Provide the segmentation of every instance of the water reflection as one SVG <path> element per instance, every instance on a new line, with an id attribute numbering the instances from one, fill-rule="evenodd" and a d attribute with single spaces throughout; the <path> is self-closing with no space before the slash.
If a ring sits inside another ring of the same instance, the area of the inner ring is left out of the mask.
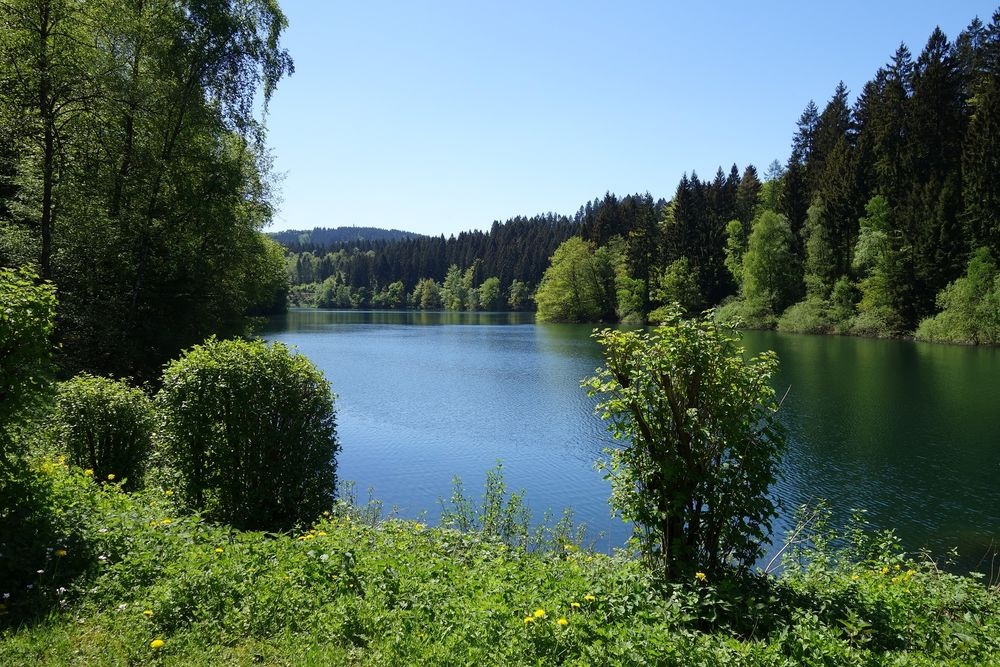
<path id="1" fill-rule="evenodd" d="M 471 490 L 500 458 L 510 487 L 523 488 L 536 512 L 572 506 L 580 519 L 610 535 L 603 545 L 621 544 L 628 531 L 608 510 L 609 487 L 592 465 L 612 443 L 580 384 L 602 361 L 589 325 L 534 325 L 531 314 L 297 310 L 273 322 L 268 337 L 298 346 L 325 371 L 339 397 L 338 427 L 343 446 L 340 473 L 412 516 L 426 509 L 434 519 L 437 499 L 449 495 L 452 475 L 460 475 Z M 779 394 L 791 387 L 780 416 L 789 429 L 790 446 L 775 493 L 789 508 L 824 497 L 844 519 L 852 508 L 865 508 L 876 527 L 894 527 L 911 551 L 927 546 L 939 554 L 959 546 L 959 568 L 975 568 L 1000 532 L 1000 409 L 1000 351 L 916 344 L 909 342 L 748 332 L 743 339 L 749 354 L 774 348 L 782 363 L 774 382 Z M 788 525 L 784 516 L 775 527 L 780 534 Z"/>

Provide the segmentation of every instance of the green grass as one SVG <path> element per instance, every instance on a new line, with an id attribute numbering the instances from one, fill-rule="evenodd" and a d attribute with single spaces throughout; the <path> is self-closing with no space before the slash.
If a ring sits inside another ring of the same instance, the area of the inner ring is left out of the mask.
<path id="1" fill-rule="evenodd" d="M 478 532 L 463 532 L 394 519 L 376 520 L 361 509 L 341 504 L 313 525 L 291 535 L 238 532 L 180 512 L 169 489 L 152 487 L 131 495 L 53 459 L 36 461 L 22 506 L 33 504 L 23 519 L 31 535 L 5 548 L 6 567 L 27 573 L 4 602 L 0 654 L 1 665 L 259 664 L 322 665 L 543 665 L 890 664 L 895 665 L 1000 664 L 1000 594 L 978 578 L 954 576 L 902 556 L 889 535 L 848 534 L 849 547 L 831 548 L 829 534 L 816 523 L 807 535 L 810 548 L 793 552 L 784 575 L 713 576 L 665 586 L 652 580 L 641 561 L 626 553 L 606 556 L 567 543 L 529 552 Z"/>

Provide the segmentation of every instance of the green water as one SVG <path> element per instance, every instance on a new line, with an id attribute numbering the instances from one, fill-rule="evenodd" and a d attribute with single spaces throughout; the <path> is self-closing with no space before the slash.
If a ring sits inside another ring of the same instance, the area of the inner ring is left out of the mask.
<path id="1" fill-rule="evenodd" d="M 449 496 L 452 476 L 460 475 L 473 490 L 499 458 L 509 486 L 524 489 L 535 512 L 572 506 L 578 519 L 604 535 L 597 547 L 610 548 L 626 539 L 629 529 L 609 514 L 607 483 L 592 466 L 611 443 L 579 383 L 601 362 L 598 347 L 589 339 L 590 326 L 537 324 L 526 314 L 415 313 L 296 310 L 275 321 L 267 337 L 296 345 L 325 371 L 339 397 L 340 473 L 408 516 L 437 515 L 439 498 Z M 824 497 L 842 519 L 854 508 L 864 508 L 875 526 L 895 528 L 908 550 L 929 549 L 939 558 L 958 547 L 957 569 L 990 569 L 991 544 L 1000 538 L 1000 358 L 998 350 L 929 345 L 909 342 L 748 332 L 743 340 L 749 351 L 775 349 L 782 362 L 775 388 L 788 394 L 781 413 L 791 438 L 776 496 L 789 508 Z M 789 510 L 775 523 L 778 536 L 788 528 Z"/>

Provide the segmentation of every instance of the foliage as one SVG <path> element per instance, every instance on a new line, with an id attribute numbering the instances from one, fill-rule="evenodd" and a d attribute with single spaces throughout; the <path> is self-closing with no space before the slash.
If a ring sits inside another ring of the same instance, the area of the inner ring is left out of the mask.
<path id="1" fill-rule="evenodd" d="M 155 381 L 165 360 L 211 333 L 242 333 L 253 321 L 247 318 L 284 308 L 284 264 L 273 243 L 257 233 L 271 218 L 273 193 L 261 115 L 278 81 L 292 70 L 291 60 L 279 42 L 287 21 L 274 0 L 234 0 L 230 2 L 176 2 L 157 0 L 135 3 L 11 0 L 0 5 L 0 127 L 4 128 L 0 161 L 4 184 L 0 191 L 0 208 L 7 256 L 22 263 L 26 257 L 59 287 L 61 309 L 55 336 L 61 347 L 60 362 L 68 376 L 80 370 Z"/>
<path id="2" fill-rule="evenodd" d="M 966 275 L 949 284 L 938 296 L 938 303 L 941 309 L 941 313 L 922 321 L 915 335 L 920 340 L 974 344 L 1000 344 L 1000 270 L 990 250 L 986 247 L 977 249 L 969 261 Z"/>
<path id="3" fill-rule="evenodd" d="M 514 548 L 539 552 L 546 551 L 562 554 L 579 550 L 586 534 L 586 525 L 575 524 L 572 509 L 566 507 L 560 519 L 553 524 L 548 511 L 537 526 L 532 526 L 532 515 L 523 490 L 509 492 L 503 477 L 502 465 L 499 461 L 494 469 L 487 471 L 482 497 L 478 503 L 467 495 L 462 480 L 458 477 L 454 477 L 452 495 L 446 500 L 440 500 L 442 526 L 468 533 L 473 532 L 484 539 L 497 541 Z"/>
<path id="4" fill-rule="evenodd" d="M 221 664 L 739 664 L 906 665 L 991 664 L 1000 649 L 1000 593 L 976 578 L 944 574 L 931 562 L 913 560 L 900 552 L 892 536 L 864 529 L 836 532 L 816 514 L 794 535 L 783 575 L 704 576 L 664 585 L 625 553 L 610 556 L 582 549 L 526 552 L 480 534 L 400 520 L 360 521 L 355 510 L 344 506 L 294 535 L 270 535 L 237 531 L 182 513 L 171 490 L 153 482 L 140 494 L 123 493 L 55 460 L 41 460 L 35 471 L 43 506 L 73 538 L 38 534 L 34 560 L 21 563 L 31 575 L 31 589 L 5 576 L 0 657 L 2 664 L 132 663 Z"/>
<path id="5" fill-rule="evenodd" d="M 0 268 L 0 469 L 4 466 L 15 453 L 15 427 L 37 408 L 49 386 L 51 370 L 51 346 L 50 339 L 54 324 L 56 302 L 54 285 L 38 281 L 37 275 L 27 269 L 15 270 Z"/>
<path id="6" fill-rule="evenodd" d="M 537 290 L 535 300 L 538 306 L 538 319 L 542 321 L 563 322 L 586 322 L 604 319 L 614 312 L 614 272 L 611 258 L 605 253 L 596 252 L 591 244 L 578 237 L 571 237 L 557 248 Z"/>
<path id="7" fill-rule="evenodd" d="M 797 260 L 792 251 L 792 235 L 787 219 L 781 214 L 765 210 L 754 219 L 746 252 L 743 257 L 743 282 L 741 288 L 742 299 L 754 308 L 775 315 L 783 311 L 797 296 L 800 275 Z"/>
<path id="8" fill-rule="evenodd" d="M 659 275 L 651 294 L 653 300 L 666 304 L 650 314 L 650 321 L 659 322 L 670 312 L 671 308 L 670 304 L 677 303 L 686 315 L 692 315 L 698 312 L 705 305 L 698 286 L 698 278 L 697 271 L 692 268 L 687 258 L 680 258 L 669 265 L 665 271 Z"/>
<path id="9" fill-rule="evenodd" d="M 829 311 L 829 301 L 815 296 L 809 296 L 786 309 L 777 322 L 776 328 L 780 331 L 787 332 L 819 334 L 828 333 L 833 330 L 834 324 Z"/>
<path id="10" fill-rule="evenodd" d="M 603 397 L 597 408 L 616 439 L 624 440 L 623 446 L 610 451 L 609 477 L 613 487 L 612 504 L 626 521 L 633 522 L 644 553 L 668 581 L 691 576 L 697 569 L 718 572 L 728 565 L 751 567 L 766 542 L 775 508 L 767 493 L 784 450 L 784 433 L 776 418 L 777 405 L 768 382 L 777 365 L 776 355 L 768 352 L 746 361 L 733 333 L 709 319 L 684 320 L 677 310 L 663 325 L 648 333 L 606 330 L 594 335 L 604 349 L 606 365 L 584 383 L 590 394 Z"/>
<path id="11" fill-rule="evenodd" d="M 83 374 L 59 385 L 52 422 L 59 445 L 67 449 L 70 463 L 84 469 L 89 469 L 97 480 L 116 480 L 131 490 L 141 486 L 145 463 L 150 453 L 154 422 L 152 403 L 143 391 L 128 386 L 125 382 Z"/>
<path id="12" fill-rule="evenodd" d="M 191 349 L 167 366 L 156 402 L 163 416 L 163 436 L 170 458 L 183 477 L 182 497 L 192 507 L 206 510 L 208 515 L 242 528 L 281 530 L 312 520 L 331 504 L 335 485 L 336 455 L 339 449 L 335 432 L 334 404 L 328 383 L 308 359 L 278 343 L 268 345 L 260 341 L 220 341 L 212 339 Z"/>

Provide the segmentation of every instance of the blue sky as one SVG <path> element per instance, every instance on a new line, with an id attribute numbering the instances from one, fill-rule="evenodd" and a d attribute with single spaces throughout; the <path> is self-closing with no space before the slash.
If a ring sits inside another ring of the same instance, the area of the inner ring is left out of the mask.
<path id="1" fill-rule="evenodd" d="M 970 0 L 950 2 L 880 0 L 825 2 L 535 2 L 356 1 L 284 0 L 280 4 L 291 22 L 283 40 L 295 61 L 296 73 L 278 86 L 267 120 L 282 199 L 271 230 L 353 225 L 395 228 L 435 235 L 489 227 L 493 220 L 552 211 L 567 214 L 608 190 L 620 195 L 646 191 L 669 199 L 684 171 L 711 178 L 718 166 L 754 164 L 762 174 L 772 160 L 786 161 L 796 119 L 811 98 L 822 108 L 841 79 L 854 97 L 903 40 L 916 58 L 936 24 L 952 39 L 977 15 L 986 23 L 998 5 Z"/>

